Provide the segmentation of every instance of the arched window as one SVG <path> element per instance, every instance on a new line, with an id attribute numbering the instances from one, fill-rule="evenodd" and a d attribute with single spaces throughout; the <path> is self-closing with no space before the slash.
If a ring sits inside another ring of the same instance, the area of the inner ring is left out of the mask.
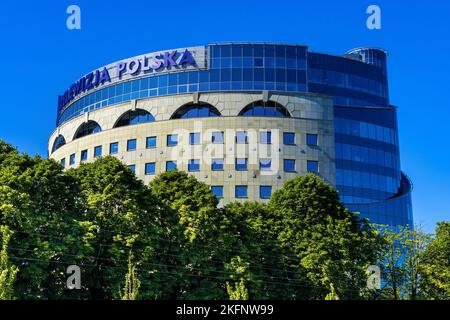
<path id="1" fill-rule="evenodd" d="M 61 147 L 66 144 L 65 138 L 61 135 L 59 135 L 55 140 L 52 149 L 52 153 L 54 152 Z"/>
<path id="2" fill-rule="evenodd" d="M 239 116 L 267 117 L 290 117 L 288 110 L 282 105 L 272 101 L 265 102 L 261 101 L 257 101 L 252 103 L 248 105 L 240 112 Z"/>
<path id="3" fill-rule="evenodd" d="M 172 115 L 171 119 L 182 119 L 195 118 L 212 117 L 216 117 L 221 116 L 220 112 L 216 108 L 211 105 L 204 103 L 194 104 L 190 103 L 181 107 Z"/>
<path id="4" fill-rule="evenodd" d="M 151 122 L 155 121 L 155 119 L 150 113 L 145 110 L 139 109 L 135 109 L 137 110 L 131 110 L 124 113 L 119 119 L 116 123 L 114 127 L 116 128 L 125 126 L 138 124 L 142 123 Z"/>
<path id="5" fill-rule="evenodd" d="M 90 121 L 83 123 L 78 129 L 74 137 L 74 139 L 76 139 L 89 135 L 100 132 L 101 130 L 101 128 L 97 122 L 93 121 Z"/>

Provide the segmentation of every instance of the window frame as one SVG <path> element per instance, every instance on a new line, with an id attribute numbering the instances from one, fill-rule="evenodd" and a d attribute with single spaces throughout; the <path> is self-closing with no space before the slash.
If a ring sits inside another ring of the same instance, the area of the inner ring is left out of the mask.
<path id="1" fill-rule="evenodd" d="M 157 147 L 157 136 L 150 136 L 146 137 L 146 149 L 153 149 Z M 151 138 L 152 140 L 154 137 L 154 146 L 149 146 L 149 142 Z"/>
<path id="2" fill-rule="evenodd" d="M 295 173 L 297 172 L 296 165 L 296 161 L 297 163 L 296 159 L 283 159 L 283 171 L 287 173 Z M 293 170 L 287 170 L 286 166 L 286 162 L 293 162 Z"/>
<path id="3" fill-rule="evenodd" d="M 111 142 L 109 148 L 109 154 L 111 155 L 120 153 L 119 152 L 119 142 Z M 115 146 L 117 148 L 115 152 L 112 152 L 112 147 Z"/>
<path id="4" fill-rule="evenodd" d="M 235 188 L 235 198 L 238 199 L 248 199 L 248 185 L 236 185 Z M 238 193 L 239 188 L 240 189 L 245 190 L 245 196 L 240 196 Z"/>
<path id="5" fill-rule="evenodd" d="M 127 151 L 136 151 L 137 149 L 137 139 L 135 138 L 133 139 L 128 139 L 127 142 Z M 134 148 L 130 148 L 130 143 L 134 143 Z"/>

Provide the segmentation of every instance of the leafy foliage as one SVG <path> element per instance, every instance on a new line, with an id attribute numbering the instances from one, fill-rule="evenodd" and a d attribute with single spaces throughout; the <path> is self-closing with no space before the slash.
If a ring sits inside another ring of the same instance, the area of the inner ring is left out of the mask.
<path id="1" fill-rule="evenodd" d="M 423 290 L 424 297 L 428 299 L 445 300 L 450 300 L 450 222 L 440 222 L 436 230 L 436 236 L 426 248 L 423 254 L 423 266 L 421 270 L 421 276 L 420 283 Z"/>
<path id="2" fill-rule="evenodd" d="M 132 262 L 132 255 L 130 254 L 128 262 L 128 271 L 126 275 L 125 276 L 125 286 L 123 290 L 122 300 L 136 300 L 138 295 L 139 290 L 141 283 L 138 277 L 136 267 Z"/>
<path id="3" fill-rule="evenodd" d="M 365 289 L 367 278 L 366 269 L 377 262 L 377 253 L 382 241 L 370 227 L 367 223 L 359 219 L 341 204 L 337 192 L 315 175 L 309 174 L 286 182 L 283 188 L 275 192 L 270 201 L 269 206 L 274 213 L 273 230 L 277 235 L 281 245 L 286 254 L 296 258 L 290 264 L 291 269 L 303 272 L 294 276 L 300 279 L 304 278 L 305 286 L 296 291 L 295 298 L 329 299 L 360 299 L 366 294 Z"/>
<path id="4" fill-rule="evenodd" d="M 7 226 L 0 226 L 0 237 L 1 241 L 0 258 L 0 300 L 10 300 L 14 299 L 14 291 L 13 287 L 18 270 L 18 268 L 9 262 L 8 253 L 8 244 L 12 233 Z"/>
<path id="5" fill-rule="evenodd" d="M 64 172 L 56 161 L 18 153 L 12 146 L 0 141 L 0 218 L 2 246 L 0 269 L 0 298 L 26 299 L 357 299 L 378 297 L 366 288 L 367 268 L 381 259 L 391 289 L 382 290 L 382 298 L 413 298 L 444 299 L 449 297 L 450 224 L 440 224 L 436 236 L 428 247 L 428 238 L 418 233 L 393 234 L 375 231 L 366 220 L 362 220 L 342 206 L 336 191 L 315 175 L 308 175 L 291 180 L 275 193 L 267 204 L 252 202 L 233 202 L 222 208 L 208 186 L 185 173 L 176 170 L 163 173 L 146 186 L 127 167 L 114 157 L 107 156 Z M 82 290 L 68 290 L 66 268 L 71 265 L 80 266 L 82 273 Z M 398 243 L 413 249 L 408 256 L 401 255 L 397 248 Z"/>

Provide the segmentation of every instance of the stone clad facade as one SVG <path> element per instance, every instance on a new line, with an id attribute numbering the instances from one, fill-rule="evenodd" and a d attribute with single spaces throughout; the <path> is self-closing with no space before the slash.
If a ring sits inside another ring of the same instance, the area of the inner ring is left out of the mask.
<path id="1" fill-rule="evenodd" d="M 235 185 L 248 185 L 248 200 L 267 201 L 259 196 L 259 186 L 272 186 L 274 190 L 281 187 L 284 181 L 307 172 L 307 160 L 319 161 L 319 174 L 329 183 L 335 185 L 333 107 L 331 98 L 323 95 L 313 94 L 292 94 L 266 93 L 269 101 L 274 101 L 286 107 L 292 117 L 288 118 L 254 117 L 237 116 L 247 105 L 264 97 L 262 93 L 204 93 L 134 100 L 109 108 L 92 111 L 65 123 L 56 130 L 49 139 L 49 155 L 58 162 L 65 158 L 65 168 L 77 167 L 81 161 L 80 151 L 87 150 L 87 161 L 94 161 L 94 148 L 102 145 L 102 155 L 108 155 L 110 143 L 118 142 L 119 151 L 113 155 L 128 165 L 135 165 L 135 174 L 146 183 L 150 182 L 156 174 L 166 171 L 166 161 L 176 161 L 178 169 L 188 171 L 189 159 L 200 159 L 200 171 L 191 172 L 196 178 L 212 186 L 224 186 L 222 204 L 235 200 Z M 223 116 L 217 117 L 186 119 L 169 119 L 182 106 L 189 103 L 207 103 L 217 108 Z M 137 109 L 146 110 L 156 118 L 154 122 L 145 123 L 115 128 L 118 119 L 128 111 Z M 74 140 L 73 138 L 78 128 L 87 121 L 96 121 L 103 131 Z M 239 171 L 235 169 L 235 158 L 248 158 L 248 170 Z M 307 146 L 305 135 L 309 133 L 317 134 L 320 142 L 316 147 Z M 248 144 L 237 144 L 235 137 L 237 131 L 247 131 L 249 139 Z M 283 132 L 295 132 L 295 145 L 283 145 Z M 295 159 L 295 172 L 284 172 L 283 167 L 283 159 Z M 215 144 L 211 142 L 211 134 L 218 131 L 224 132 L 225 143 Z M 65 138 L 67 143 L 52 153 L 52 147 L 55 140 L 60 134 Z M 213 171 L 211 167 L 212 159 L 224 159 L 224 170 Z M 271 159 L 271 170 L 261 171 L 259 165 L 259 159 Z M 270 131 L 272 139 L 271 144 L 261 143 L 260 132 Z M 189 133 L 201 133 L 201 143 L 194 145 L 190 144 Z M 178 142 L 177 146 L 167 146 L 167 138 L 168 134 L 178 134 Z M 156 148 L 146 148 L 146 137 L 156 136 Z M 145 163 L 155 163 L 155 174 L 145 174 Z M 136 150 L 127 151 L 127 142 L 131 139 L 136 139 Z M 69 165 L 69 156 L 75 153 L 75 165 Z"/>

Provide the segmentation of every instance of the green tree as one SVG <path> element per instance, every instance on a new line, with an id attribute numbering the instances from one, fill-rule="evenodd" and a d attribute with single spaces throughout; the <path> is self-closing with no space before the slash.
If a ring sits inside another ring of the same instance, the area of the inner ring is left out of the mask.
<path id="1" fill-rule="evenodd" d="M 18 269 L 17 267 L 13 265 L 9 262 L 8 251 L 8 244 L 10 240 L 12 233 L 7 226 L 0 226 L 0 237 L 2 246 L 0 252 L 0 300 L 10 300 L 14 299 L 14 289 L 13 289 Z"/>
<path id="2" fill-rule="evenodd" d="M 290 269 L 302 271 L 298 281 L 305 284 L 297 290 L 297 298 L 324 299 L 361 299 L 367 294 L 366 290 L 367 276 L 366 271 L 368 267 L 376 262 L 377 254 L 382 242 L 369 225 L 345 208 L 339 200 L 339 196 L 336 190 L 315 175 L 309 174 L 286 182 L 282 188 L 274 193 L 270 201 L 269 205 L 275 216 L 272 229 L 277 235 L 281 245 L 288 256 L 293 256 L 297 259 L 291 262 Z M 306 281 L 302 278 L 306 275 Z"/>
<path id="3" fill-rule="evenodd" d="M 450 300 L 450 222 L 440 222 L 437 227 L 435 237 L 431 241 L 429 245 L 426 249 L 423 255 L 423 262 L 421 272 L 420 284 L 423 291 L 423 298 L 437 300 Z"/>
<path id="4" fill-rule="evenodd" d="M 84 250 L 83 227 L 73 222 L 80 212 L 76 202 L 77 188 L 76 184 L 71 178 L 63 175 L 61 165 L 52 160 L 45 160 L 39 157 L 30 157 L 24 154 L 20 154 L 10 145 L 0 142 L 0 224 L 7 226 L 15 233 L 11 236 L 9 247 L 10 256 L 20 268 L 15 285 L 15 294 L 18 299 L 35 299 L 54 298 L 75 297 L 66 290 L 65 268 Z"/>
<path id="5" fill-rule="evenodd" d="M 167 211 L 173 211 L 179 216 L 178 225 L 182 233 L 175 242 L 179 249 L 177 265 L 186 267 L 177 269 L 178 283 L 178 288 L 172 298 L 179 299 L 225 299 L 226 295 L 223 278 L 223 261 L 219 254 L 223 249 L 216 240 L 219 230 L 220 213 L 217 209 L 218 201 L 207 185 L 198 181 L 195 177 L 181 171 L 175 170 L 160 174 L 150 183 L 150 187 L 157 198 L 161 199 Z"/>
<path id="6" fill-rule="evenodd" d="M 137 272 L 136 267 L 132 262 L 132 256 L 130 252 L 128 263 L 128 271 L 126 275 L 125 276 L 125 286 L 123 290 L 123 294 L 121 298 L 123 300 L 136 300 L 139 292 L 139 290 L 141 283 L 138 276 Z"/>
<path id="7" fill-rule="evenodd" d="M 225 250 L 221 254 L 223 261 L 230 261 L 225 268 L 229 273 L 227 282 L 235 282 L 243 276 L 236 275 L 236 269 L 229 266 L 245 266 L 245 276 L 242 283 L 237 283 L 240 287 L 245 286 L 250 299 L 291 299 L 295 297 L 294 292 L 296 288 L 303 287 L 305 279 L 303 268 L 296 263 L 294 268 L 289 267 L 295 259 L 292 255 L 288 255 L 281 247 L 277 232 L 273 228 L 277 218 L 267 205 L 255 202 L 248 202 L 242 203 L 234 202 L 229 204 L 224 208 L 220 228 L 221 232 L 219 237 L 221 245 Z M 236 263 L 236 257 L 239 257 L 239 263 Z"/>
<path id="8" fill-rule="evenodd" d="M 84 261 L 85 284 L 92 299 L 111 299 L 118 298 L 117 293 L 127 268 L 128 252 L 133 249 L 135 262 L 145 267 L 140 276 L 143 291 L 140 296 L 144 299 L 170 298 L 176 284 L 176 271 L 177 263 L 173 261 L 176 250 L 171 240 L 177 236 L 176 227 L 178 219 L 173 211 L 161 210 L 161 204 L 148 187 L 138 180 L 134 173 L 116 158 L 108 156 L 98 159 L 92 163 L 83 164 L 75 170 L 71 170 L 67 173 L 74 178 L 80 186 L 81 191 L 79 201 L 84 210 L 78 219 L 88 225 L 91 232 L 91 238 L 89 242 L 92 252 Z M 172 279 L 170 275 L 175 275 Z"/>
<path id="9" fill-rule="evenodd" d="M 392 300 L 414 300 L 422 298 L 420 284 L 423 256 L 430 240 L 430 236 L 424 232 L 420 226 L 413 228 L 406 226 L 399 226 L 395 227 L 389 226 L 376 226 L 376 227 L 385 240 L 385 246 L 381 252 L 380 260 L 383 283 L 383 287 L 381 293 L 381 298 Z"/>
<path id="10" fill-rule="evenodd" d="M 230 276 L 234 283 L 226 282 L 227 290 L 230 300 L 249 300 L 249 295 L 248 290 L 246 284 L 247 281 L 251 280 L 251 276 L 248 272 L 249 264 L 248 262 L 243 262 L 240 256 L 236 256 L 238 257 L 233 257 L 230 263 L 226 265 L 226 269 L 228 269 L 232 274 Z"/>
<path id="11" fill-rule="evenodd" d="M 282 252 L 275 235 L 268 232 L 272 227 L 270 221 L 271 214 L 265 205 L 256 202 L 238 203 L 232 203 L 223 208 L 217 208 L 218 201 L 207 185 L 200 182 L 186 173 L 175 170 L 161 174 L 150 185 L 155 195 L 174 211 L 178 212 L 180 218 L 179 222 L 183 232 L 184 238 L 179 238 L 183 269 L 178 298 L 185 299 L 216 299 L 237 298 L 262 299 L 292 297 L 287 273 Z M 240 273 L 246 265 L 244 274 Z"/>

